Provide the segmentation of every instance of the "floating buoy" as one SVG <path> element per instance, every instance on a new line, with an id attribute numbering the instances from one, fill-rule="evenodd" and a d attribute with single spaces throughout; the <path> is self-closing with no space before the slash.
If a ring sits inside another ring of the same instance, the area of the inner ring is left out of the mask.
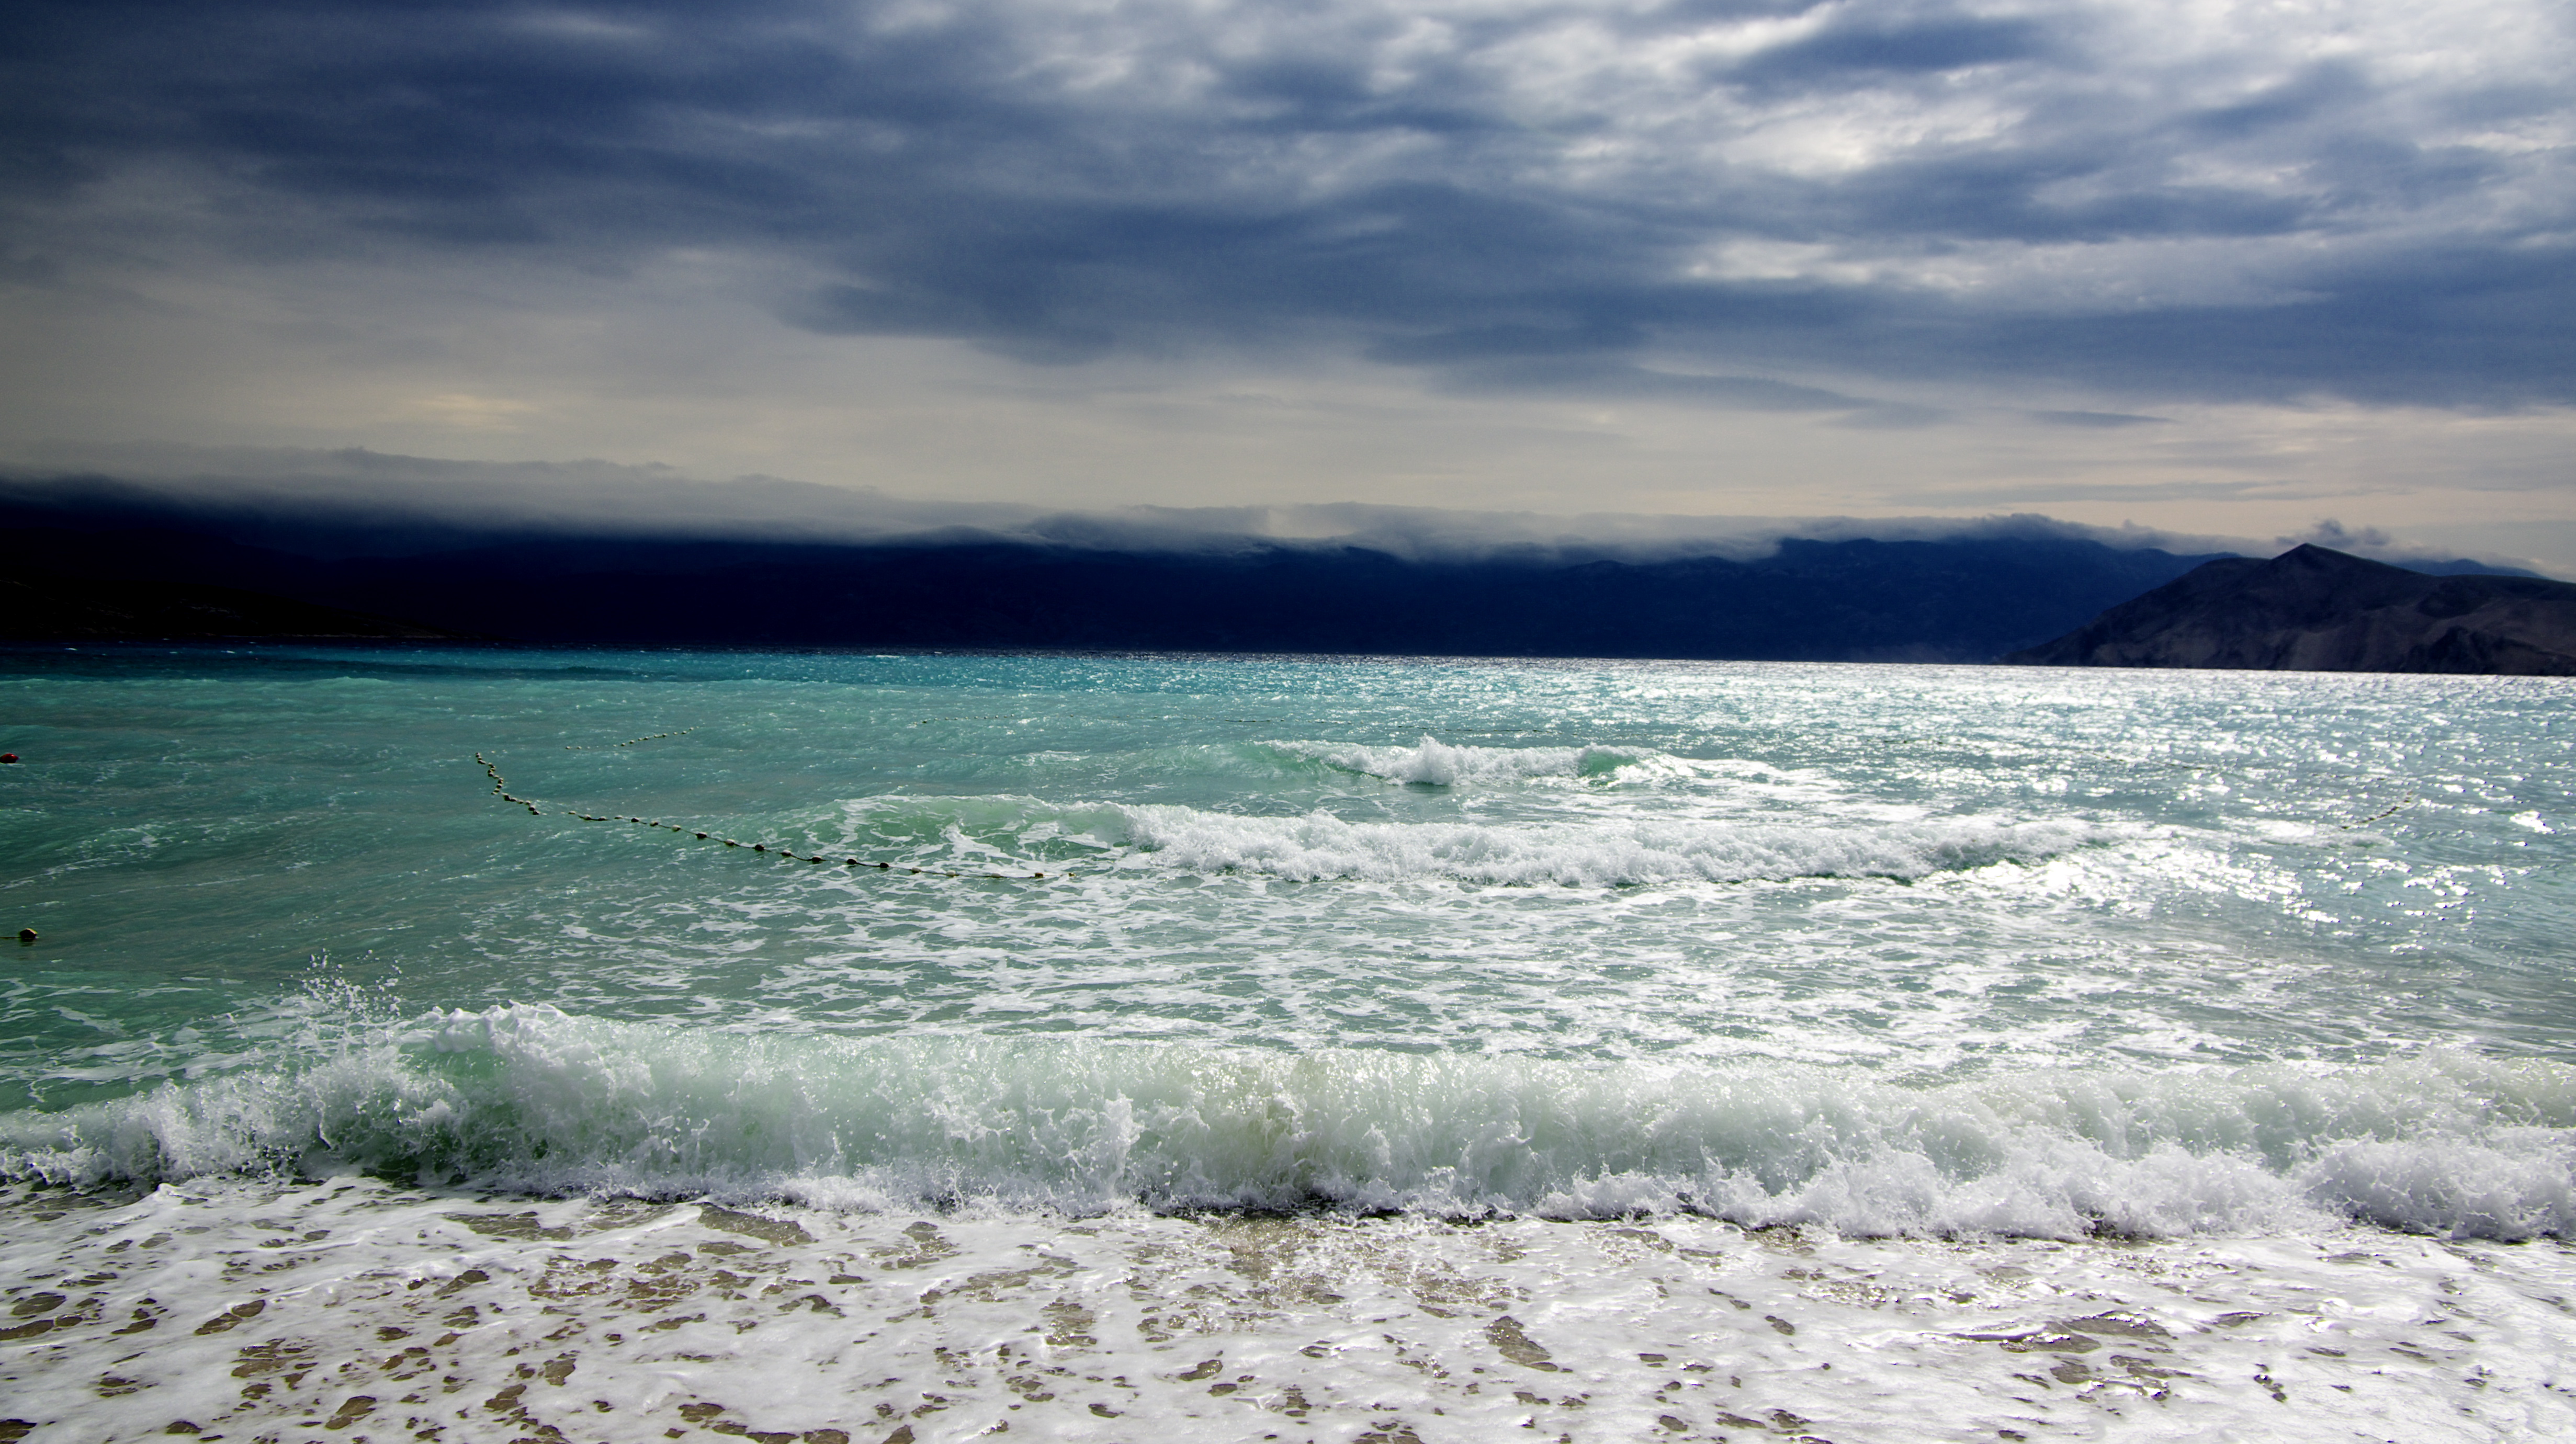
<path id="1" fill-rule="evenodd" d="M 20 760 L 18 754 L 13 753 L 0 753 L 0 764 L 17 764 Z"/>
<path id="2" fill-rule="evenodd" d="M 508 791 L 505 777 L 484 753 L 473 754 L 493 781 L 493 794 L 504 800 L 527 808 L 532 816 L 546 817 L 546 811 L 530 800 Z M 673 831 L 703 841 L 716 841 L 734 849 L 747 845 L 742 842 L 691 829 L 688 825 L 632 816 L 621 819 L 628 823 Z M 900 870 L 911 876 L 931 876 L 955 879 L 976 877 L 998 881 L 1016 880 L 1020 875 L 989 872 L 977 874 L 950 869 L 911 867 Z M 818 865 L 833 861 L 829 856 L 800 854 L 787 847 L 772 848 L 767 843 L 754 843 L 751 850 Z M 614 816 L 584 813 L 574 809 L 561 809 L 561 815 L 593 822 L 612 822 L 622 820 Z M 854 856 L 841 859 L 842 864 L 853 869 L 870 865 Z M 674 732 L 613 745 L 622 746 L 683 734 Z M 889 861 L 878 860 L 872 865 L 881 872 L 897 871 Z M 1040 870 L 1027 875 L 1029 880 L 1044 881 L 1049 875 Z M 21 935 L 24 942 L 33 942 L 32 928 Z M 594 750 L 569 746 L 566 750 Z M 15 754 L 8 754 L 6 760 L 15 761 Z"/>
<path id="3" fill-rule="evenodd" d="M 645 741 L 659 740 L 684 735 L 698 729 L 691 727 L 675 731 L 635 738 L 615 744 L 587 746 L 566 745 L 564 750 L 582 751 L 587 750 L 611 750 L 618 748 L 631 747 Z"/>
<path id="4" fill-rule="evenodd" d="M 18 939 L 22 945 L 31 945 L 38 940 L 39 935 L 34 928 L 22 928 L 18 934 Z M 13 755 L 9 760 L 15 760 Z"/>

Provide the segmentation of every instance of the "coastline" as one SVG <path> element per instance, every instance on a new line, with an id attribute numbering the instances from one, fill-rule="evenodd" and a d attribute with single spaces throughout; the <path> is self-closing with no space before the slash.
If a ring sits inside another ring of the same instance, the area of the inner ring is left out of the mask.
<path id="1" fill-rule="evenodd" d="M 2152 1241 L 1866 1239 L 1677 1216 L 1615 1223 L 1245 1214 L 873 1213 L 426 1190 L 352 1176 L 283 1182 L 201 1178 L 139 1196 L 14 1187 L 1 1197 L 0 1285 L 10 1306 L 0 1376 L 14 1437 L 41 1444 L 192 1434 L 201 1440 L 633 1440 L 725 1436 L 816 1444 L 982 1438 L 1444 1441 L 1782 1438 L 1887 1441 L 2038 1437 L 2480 1440 L 2546 1437 L 2576 1426 L 2576 1383 L 2557 1376 L 2576 1349 L 2576 1250 L 2561 1242 L 2458 1242 L 2356 1226 L 2310 1237 L 2199 1236 Z"/>

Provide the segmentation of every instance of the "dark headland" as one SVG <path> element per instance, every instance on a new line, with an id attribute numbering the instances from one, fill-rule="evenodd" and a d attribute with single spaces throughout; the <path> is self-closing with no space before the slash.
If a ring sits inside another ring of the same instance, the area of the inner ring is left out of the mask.
<path id="1" fill-rule="evenodd" d="M 2050 642 L 2005 655 L 2006 664 L 2038 665 L 2542 675 L 2576 675 L 2576 585 L 2523 575 L 2430 575 L 2304 544 L 2273 559 L 2226 558 L 2210 561 Z"/>

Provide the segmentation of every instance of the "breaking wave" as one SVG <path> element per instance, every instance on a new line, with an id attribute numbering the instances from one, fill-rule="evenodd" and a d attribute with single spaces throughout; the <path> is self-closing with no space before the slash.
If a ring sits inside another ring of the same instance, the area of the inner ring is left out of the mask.
<path id="1" fill-rule="evenodd" d="M 1591 745 L 1576 747 L 1502 748 L 1450 745 L 1426 734 L 1412 747 L 1381 747 L 1343 743 L 1280 741 L 1261 744 L 1276 754 L 1396 783 L 1447 786 L 1509 783 L 1538 778 L 1566 778 L 1605 782 L 1629 771 L 1642 776 L 1670 771 L 1676 760 L 1647 749 Z"/>
<path id="2" fill-rule="evenodd" d="M 1021 796 L 957 799 L 871 799 L 851 805 L 840 825 L 814 825 L 824 848 L 894 849 L 922 861 L 1043 866 L 1101 862 L 1132 869 L 1259 873 L 1297 881 L 1445 879 L 1478 884 L 1604 886 L 1683 881 L 1740 882 L 1822 877 L 1915 879 L 2006 862 L 2033 863 L 2109 839 L 2105 828 L 2079 820 L 2022 821 L 1976 816 L 1900 821 L 1768 821 L 1624 816 L 1562 821 L 1391 821 L 1346 819 L 1321 810 L 1288 817 L 1222 812 L 1175 804 L 1056 804 Z"/>
<path id="3" fill-rule="evenodd" d="M 2044 1072 L 1920 1089 L 1849 1070 L 1638 1062 L 1596 1067 L 1508 1057 L 1336 1050 L 1307 1053 L 1061 1040 L 792 1037 L 596 1019 L 521 1005 L 429 1015 L 270 1066 L 74 1109 L 0 1117 L 0 1176 L 75 1184 L 351 1166 L 391 1176 L 516 1189 L 785 1199 L 836 1207 L 1334 1208 L 1589 1218 L 1692 1211 L 1751 1225 L 1814 1223 L 1863 1234 L 2078 1236 L 2303 1231 L 2338 1217 L 2458 1237 L 2576 1237 L 2576 1067 L 2441 1052 L 2369 1068 L 2256 1067 L 2230 1072 Z"/>
<path id="4" fill-rule="evenodd" d="M 1355 878 L 1383 881 L 1437 877 L 1482 884 L 1602 886 L 1681 881 L 1745 882 L 1820 877 L 1916 879 L 2009 861 L 2034 862 L 2095 842 L 2096 829 L 2077 822 L 2018 823 L 1977 817 L 1911 823 L 1830 825 L 1623 818 L 1580 822 L 1496 824 L 1355 822 L 1320 813 L 1294 818 L 1248 817 L 1164 805 L 1123 808 L 1127 839 L 1152 853 L 1157 864 L 1209 871 L 1256 871 L 1295 880 Z"/>

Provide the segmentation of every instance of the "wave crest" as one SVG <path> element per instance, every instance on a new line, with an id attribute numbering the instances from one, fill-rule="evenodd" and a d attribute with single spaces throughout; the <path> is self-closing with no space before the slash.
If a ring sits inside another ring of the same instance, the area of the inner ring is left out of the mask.
<path id="1" fill-rule="evenodd" d="M 2079 820 L 2020 821 L 1977 816 L 1898 821 L 1807 822 L 1625 817 L 1572 821 L 1353 821 L 1322 811 L 1286 816 L 1220 812 L 1178 804 L 1050 803 L 1023 797 L 873 800 L 847 805 L 843 827 L 811 826 L 825 848 L 892 849 L 924 863 L 1054 867 L 1091 862 L 1141 870 L 1257 873 L 1298 881 L 1439 879 L 1485 885 L 1609 886 L 1694 881 L 1729 883 L 1819 877 L 1917 879 L 2005 862 L 2035 863 L 2106 840 L 2104 827 Z"/>
<path id="2" fill-rule="evenodd" d="M 2418 1231 L 2503 1238 L 2576 1235 L 2576 1069 L 2442 1053 L 2374 1068 L 2151 1074 L 2050 1073 L 1912 1089 L 1833 1069 L 1634 1063 L 1597 1067 L 1503 1057 L 1328 1051 L 1305 1054 L 1052 1040 L 775 1037 L 590 1019 L 525 1005 L 428 1016 L 327 1056 L 71 1110 L 0 1118 L 0 1175 L 76 1184 L 350 1164 L 389 1174 L 534 1190 L 767 1197 L 868 1208 L 973 1203 L 1089 1212 L 1117 1207 L 1346 1208 L 1603 1217 L 1689 1209 L 1753 1226 L 1812 1222 L 1859 1234 L 2150 1235 L 2305 1228 L 2336 1216 Z"/>
<path id="3" fill-rule="evenodd" d="M 2020 822 L 1975 818 L 1835 826 L 1625 818 L 1573 823 L 1419 823 L 1353 822 L 1318 812 L 1295 818 L 1240 816 L 1165 805 L 1123 807 L 1124 840 L 1151 852 L 1158 864 L 1213 871 L 1255 871 L 1300 881 L 1345 878 L 1385 881 L 1435 877 L 1480 884 L 1607 886 L 1680 881 L 1743 882 L 1819 877 L 1915 879 L 2009 861 L 2034 862 L 2088 845 L 2099 837 L 2093 825 L 2072 821 Z"/>
<path id="4" fill-rule="evenodd" d="M 1498 748 L 1450 745 L 1426 734 L 1412 747 L 1379 747 L 1360 744 L 1278 740 L 1260 745 L 1275 753 L 1397 783 L 1450 787 L 1477 784 L 1500 784 L 1542 778 L 1567 778 L 1607 782 L 1626 770 L 1652 771 L 1656 763 L 1672 760 L 1653 750 L 1595 745 L 1575 747 Z"/>

